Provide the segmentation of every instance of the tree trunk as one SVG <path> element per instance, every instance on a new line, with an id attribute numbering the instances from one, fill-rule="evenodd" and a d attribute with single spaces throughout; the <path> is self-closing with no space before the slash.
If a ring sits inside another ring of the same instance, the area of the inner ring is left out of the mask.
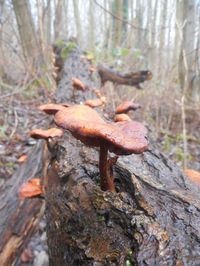
<path id="1" fill-rule="evenodd" d="M 45 38 L 45 42 L 48 46 L 51 42 L 52 38 L 52 32 L 51 34 L 52 28 L 51 23 L 52 17 L 52 13 L 51 0 L 48 0 L 45 8 L 43 20 L 44 20 L 43 24 L 44 22 L 45 32 L 44 30 Z"/>
<path id="2" fill-rule="evenodd" d="M 81 22 L 80 18 L 79 9 L 79 1 L 77 0 L 73 0 L 74 15 L 76 27 L 77 39 L 79 45 L 80 45 L 84 44 L 82 43 L 83 41 L 82 36 L 83 38 L 82 33 Z"/>
<path id="3" fill-rule="evenodd" d="M 19 32 L 22 47 L 24 55 L 28 64 L 33 65 L 31 64 L 35 65 L 38 59 L 38 56 L 40 52 L 40 50 L 38 47 L 38 41 L 37 39 L 33 21 L 32 17 L 28 0 L 12 0 L 13 5 Z"/>
<path id="4" fill-rule="evenodd" d="M 121 42 L 123 45 L 127 44 L 127 38 L 128 30 L 128 26 L 126 22 L 128 22 L 129 16 L 129 0 L 123 0 L 123 7 L 122 5 L 123 11 L 123 15 L 122 20 L 123 18 L 122 27 Z"/>
<path id="5" fill-rule="evenodd" d="M 113 13 L 115 17 L 113 17 L 112 26 L 112 47 L 114 48 L 120 46 L 121 42 L 121 34 L 122 26 L 123 10 L 122 11 L 123 4 L 123 0 L 114 0 L 113 3 L 112 9 L 112 13 Z"/>
<path id="6" fill-rule="evenodd" d="M 141 29 L 142 27 L 142 23 L 143 15 L 142 17 L 143 10 L 142 1 L 140 0 L 138 0 L 136 4 L 136 24 L 138 28 L 137 31 L 135 38 L 135 40 L 134 47 L 141 50 L 143 49 L 142 31 Z"/>
<path id="7" fill-rule="evenodd" d="M 94 19 L 95 15 L 95 11 L 94 7 L 95 7 L 93 0 L 90 0 L 89 3 L 89 27 L 88 25 L 89 31 L 89 39 L 88 46 L 91 51 L 94 51 L 95 34 L 94 33 L 95 25 L 95 21 Z"/>
<path id="8" fill-rule="evenodd" d="M 195 83 L 194 83 L 196 76 L 196 65 L 195 54 L 196 56 L 195 49 L 196 36 L 195 17 L 196 19 L 195 12 L 195 5 L 196 1 L 193 0 L 189 1 L 185 0 L 181 3 L 179 0 L 178 2 L 182 9 L 182 17 L 181 15 L 182 20 L 179 24 L 181 25 L 182 32 L 181 33 L 181 49 L 179 57 L 179 77 L 181 85 L 181 89 L 189 96 L 192 96 L 194 90 L 200 91 L 200 86 L 195 87 Z"/>
<path id="9" fill-rule="evenodd" d="M 57 3 L 55 11 L 54 29 L 54 39 L 55 41 L 59 40 L 62 35 L 62 29 L 63 17 L 62 19 L 63 12 L 62 14 L 63 6 L 63 0 L 58 0 Z"/>

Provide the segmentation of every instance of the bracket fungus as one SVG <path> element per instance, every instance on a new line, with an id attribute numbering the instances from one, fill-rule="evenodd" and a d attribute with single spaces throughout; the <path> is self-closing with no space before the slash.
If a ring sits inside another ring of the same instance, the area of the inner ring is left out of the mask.
<path id="1" fill-rule="evenodd" d="M 116 114 L 127 113 L 131 110 L 135 111 L 136 110 L 142 107 L 141 106 L 141 105 L 138 104 L 133 102 L 134 101 L 126 101 L 122 102 L 119 106 L 118 105 L 115 112 Z"/>
<path id="2" fill-rule="evenodd" d="M 51 153 L 52 155 L 56 155 L 57 150 L 55 149 L 57 146 L 57 142 L 54 138 L 63 136 L 64 133 L 62 129 L 56 128 L 51 128 L 46 130 L 40 129 L 35 129 L 33 130 L 29 133 L 30 137 L 34 138 L 35 139 L 42 139 L 46 140 L 46 142 L 48 149 Z"/>
<path id="3" fill-rule="evenodd" d="M 114 179 L 112 175 L 112 166 L 115 161 L 114 159 L 108 159 L 108 151 L 115 153 L 117 155 L 128 155 L 133 153 L 138 154 L 144 152 L 148 146 L 148 142 L 146 137 L 147 133 L 147 130 L 141 123 L 133 121 L 128 121 L 113 123 L 108 123 L 103 120 L 96 111 L 89 107 L 84 105 L 74 105 L 64 110 L 58 111 L 55 115 L 54 120 L 57 126 L 70 131 L 73 136 L 85 144 L 92 147 L 100 147 L 99 159 L 100 181 L 101 189 L 105 191 L 108 190 L 114 192 L 115 190 Z"/>
<path id="4" fill-rule="evenodd" d="M 63 134 L 63 130 L 62 130 L 58 128 L 51 128 L 46 130 L 40 129 L 35 129 L 33 130 L 29 133 L 30 137 L 37 139 L 43 139 L 47 140 L 48 138 L 61 137 Z"/>
<path id="5" fill-rule="evenodd" d="M 120 114 L 116 114 L 114 118 L 114 121 L 117 122 L 128 121 L 132 121 L 132 119 L 126 114 L 122 113 Z"/>
<path id="6" fill-rule="evenodd" d="M 85 102 L 84 104 L 92 108 L 99 107 L 105 104 L 106 100 L 106 97 L 103 96 L 97 99 L 92 99 L 85 101 Z"/>
<path id="7" fill-rule="evenodd" d="M 79 90 L 84 91 L 88 88 L 87 87 L 83 82 L 76 78 L 72 78 L 72 84 L 73 88 Z"/>
<path id="8" fill-rule="evenodd" d="M 39 196 L 43 193 L 44 193 L 41 183 L 41 179 L 39 178 L 33 178 L 27 181 L 27 182 L 22 184 L 19 190 L 19 196 L 22 198 L 27 198 Z"/>
<path id="9" fill-rule="evenodd" d="M 57 104 L 55 103 L 51 103 L 47 104 L 44 104 L 39 106 L 38 108 L 39 110 L 44 112 L 50 115 L 54 115 L 57 111 L 63 110 L 65 108 L 70 106 L 70 104 L 66 103 Z"/>

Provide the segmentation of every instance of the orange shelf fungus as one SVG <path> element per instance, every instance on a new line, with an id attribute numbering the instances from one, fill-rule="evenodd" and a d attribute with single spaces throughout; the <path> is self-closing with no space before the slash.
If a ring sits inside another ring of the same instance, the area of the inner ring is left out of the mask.
<path id="1" fill-rule="evenodd" d="M 26 183 L 22 184 L 22 185 L 19 190 L 19 196 L 22 198 L 27 198 L 39 196 L 42 194 L 43 194 L 43 190 L 41 186 L 40 179 L 41 178 L 35 178 L 28 180 Z"/>
<path id="2" fill-rule="evenodd" d="M 92 99 L 85 101 L 85 103 L 84 104 L 92 108 L 99 107 L 105 104 L 106 100 L 106 97 L 102 97 L 98 99 Z"/>
<path id="3" fill-rule="evenodd" d="M 140 106 L 142 105 L 136 104 L 138 103 L 133 103 L 133 101 L 126 101 L 122 103 L 118 106 L 117 107 L 115 112 L 116 114 L 127 113 L 131 110 L 135 111 L 136 110 L 142 107 Z"/>
<path id="4" fill-rule="evenodd" d="M 200 172 L 196 171 L 192 169 L 185 169 L 184 171 L 187 177 L 194 183 L 199 186 L 200 186 Z"/>
<path id="5" fill-rule="evenodd" d="M 51 128 L 46 130 L 40 129 L 35 129 L 33 130 L 29 133 L 30 137 L 37 139 L 45 139 L 45 140 L 49 138 L 60 137 L 63 135 L 63 130 L 62 130 L 58 128 Z"/>
<path id="6" fill-rule="evenodd" d="M 116 114 L 114 118 L 115 123 L 116 122 L 129 121 L 133 120 L 126 114 L 122 113 L 123 114 Z"/>
<path id="7" fill-rule="evenodd" d="M 58 104 L 52 103 L 48 103 L 50 104 L 44 104 L 39 106 L 38 108 L 39 110 L 51 115 L 53 115 L 58 111 L 63 110 L 65 108 L 70 106 L 70 104 L 66 103 Z"/>
<path id="8" fill-rule="evenodd" d="M 78 90 L 85 91 L 86 90 L 86 86 L 83 82 L 76 78 L 72 78 L 72 84 L 73 88 Z"/>

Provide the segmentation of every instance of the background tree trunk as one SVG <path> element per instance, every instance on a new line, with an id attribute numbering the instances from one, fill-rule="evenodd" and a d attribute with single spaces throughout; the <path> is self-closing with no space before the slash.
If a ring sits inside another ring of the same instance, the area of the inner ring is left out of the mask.
<path id="1" fill-rule="evenodd" d="M 74 15 L 75 19 L 76 28 L 77 36 L 76 35 L 77 39 L 79 45 L 83 45 L 83 41 L 82 30 L 80 17 L 79 8 L 79 0 L 73 0 Z"/>
<path id="2" fill-rule="evenodd" d="M 194 90 L 198 89 L 199 91 L 199 85 L 196 89 L 193 82 L 195 78 L 196 74 L 195 72 L 196 68 L 195 51 L 196 46 L 195 45 L 196 37 L 195 39 L 196 33 L 196 29 L 195 25 L 196 25 L 195 21 L 196 23 L 195 5 L 196 1 L 193 0 L 189 1 L 183 0 L 185 1 L 178 1 L 179 5 L 179 8 L 181 4 L 181 9 L 182 11 L 180 24 L 182 32 L 181 47 L 179 58 L 179 77 L 181 85 L 181 89 L 186 91 L 184 92 L 186 92 L 188 96 L 192 96 Z"/>
<path id="3" fill-rule="evenodd" d="M 55 12 L 54 29 L 54 35 L 55 33 L 54 40 L 56 41 L 60 39 L 62 35 L 62 31 L 63 17 L 63 10 L 64 6 L 63 4 L 63 0 L 58 0 L 56 6 Z"/>
<path id="4" fill-rule="evenodd" d="M 35 64 L 38 59 L 38 55 L 40 51 L 40 49 L 38 49 L 39 45 L 34 27 L 34 25 L 30 9 L 29 2 L 28 0 L 12 0 L 13 5 L 19 32 L 21 42 L 24 55 L 26 59 L 29 64 Z"/>
<path id="5" fill-rule="evenodd" d="M 123 0 L 114 0 L 112 4 L 112 13 L 113 13 L 115 17 L 113 17 L 112 24 L 112 47 L 114 48 L 120 46 L 121 42 L 121 33 L 122 27 L 123 9 Z"/>
<path id="6" fill-rule="evenodd" d="M 95 46 L 94 44 L 95 40 L 95 36 L 94 32 L 95 28 L 95 11 L 94 7 L 95 8 L 94 2 L 95 1 L 91 0 L 89 2 L 89 15 L 88 13 L 89 17 L 89 48 L 92 52 L 94 50 Z"/>

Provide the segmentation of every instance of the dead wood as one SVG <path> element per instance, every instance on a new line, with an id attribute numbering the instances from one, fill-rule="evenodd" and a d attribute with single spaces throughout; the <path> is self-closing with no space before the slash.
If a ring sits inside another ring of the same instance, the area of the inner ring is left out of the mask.
<path id="1" fill-rule="evenodd" d="M 21 253 L 22 249 L 26 244 L 29 240 L 33 233 L 37 224 L 41 217 L 44 212 L 44 200 L 38 198 L 30 199 L 20 199 L 18 193 L 20 186 L 27 180 L 37 176 L 43 176 L 43 172 L 45 161 L 45 152 L 43 143 L 39 142 L 34 148 L 28 159 L 14 174 L 11 178 L 0 187 L 0 256 L 0 261 L 2 266 L 10 266 Z"/>
<path id="2" fill-rule="evenodd" d="M 20 200 L 18 193 L 20 186 L 29 179 L 36 177 L 43 177 L 49 162 L 49 155 L 47 151 L 47 148 L 44 142 L 39 141 L 37 145 L 33 149 L 28 156 L 28 160 L 17 170 L 9 180 L 0 186 L 0 231 L 0 264 L 3 266 L 9 266 L 15 262 L 19 257 L 24 247 L 30 239 L 41 217 L 44 213 L 44 200 L 40 198 L 28 199 Z M 69 73 L 63 73 L 67 79 L 68 89 L 69 89 L 66 94 L 66 86 L 62 84 L 58 89 L 54 100 L 58 103 L 62 102 L 62 98 L 67 98 L 69 102 L 73 93 L 71 81 L 68 75 L 75 75 L 73 67 Z M 78 103 L 81 100 L 85 101 L 87 97 L 82 97 L 81 93 L 77 92 L 75 95 L 75 99 Z M 88 68 L 89 70 L 90 65 L 84 64 L 83 72 Z M 79 51 L 75 54 L 75 59 L 80 57 Z M 62 75 L 62 69 L 59 69 L 59 75 Z M 87 75 L 83 80 L 87 83 Z M 49 119 L 47 116 L 47 126 L 49 123 Z M 74 56 L 72 52 L 72 61 L 74 60 Z M 77 70 L 77 78 L 80 74 Z M 89 93 L 89 98 L 91 98 L 91 93 Z"/>
<path id="3" fill-rule="evenodd" d="M 98 151 L 83 145 L 66 132 L 64 137 L 53 153 L 57 156 L 51 162 L 47 175 L 48 182 L 46 200 L 47 231 L 50 261 L 50 265 L 186 265 L 200 265 L 200 231 L 199 227 L 200 213 L 200 196 L 198 188 L 187 180 L 177 166 L 153 146 L 142 155 L 121 156 L 114 169 L 115 182 L 117 189 L 117 193 L 105 192 L 101 191 L 99 184 Z M 62 78 L 59 90 L 63 91 L 60 101 L 69 101 L 69 80 L 79 68 L 80 73 L 78 77 L 85 82 L 88 78 L 87 68 L 77 55 L 66 61 L 65 70 L 66 77 Z M 81 99 L 80 93 L 77 99 Z M 85 97 L 90 92 L 86 92 Z"/>
<path id="4" fill-rule="evenodd" d="M 120 73 L 116 71 L 105 67 L 101 65 L 99 65 L 98 68 L 98 72 L 101 79 L 101 83 L 102 87 L 105 83 L 105 82 L 110 81 L 117 84 L 125 85 L 134 86 L 139 89 L 141 89 L 140 83 L 143 83 L 144 81 L 152 79 L 152 75 L 153 76 L 151 72 L 147 70 L 135 72 L 125 73 L 127 74 Z"/>
<path id="5" fill-rule="evenodd" d="M 50 265 L 162 265 L 200 265 L 200 230 L 199 226 L 200 214 L 200 198 L 199 189 L 187 180 L 176 165 L 161 153 L 153 146 L 142 155 L 132 155 L 120 157 L 114 169 L 115 182 L 118 193 L 102 192 L 99 185 L 98 151 L 83 145 L 66 132 L 64 137 L 51 149 L 52 155 L 47 171 L 46 213 L 47 221 L 47 232 L 50 261 Z M 62 78 L 55 96 L 56 102 L 69 102 L 72 95 L 72 84 L 71 79 L 75 76 L 91 88 L 96 84 L 90 80 L 89 63 L 80 59 L 81 53 L 76 50 L 66 61 Z M 93 94 L 89 91 L 83 92 L 77 91 L 75 95 L 75 102 L 84 101 Z M 7 193 L 15 195 L 13 203 L 9 195 L 7 201 L 3 200 L 9 208 L 16 208 L 16 186 Z M 34 177 L 41 162 L 39 154 L 36 150 L 38 167 L 28 169 Z M 1 227 L 5 230 L 11 221 L 5 218 L 1 223 Z M 19 234 L 20 230 L 16 231 L 14 227 L 9 225 L 14 236 Z M 33 157 L 29 163 L 31 167 L 35 158 Z M 4 207 L 5 216 L 6 211 Z"/>

